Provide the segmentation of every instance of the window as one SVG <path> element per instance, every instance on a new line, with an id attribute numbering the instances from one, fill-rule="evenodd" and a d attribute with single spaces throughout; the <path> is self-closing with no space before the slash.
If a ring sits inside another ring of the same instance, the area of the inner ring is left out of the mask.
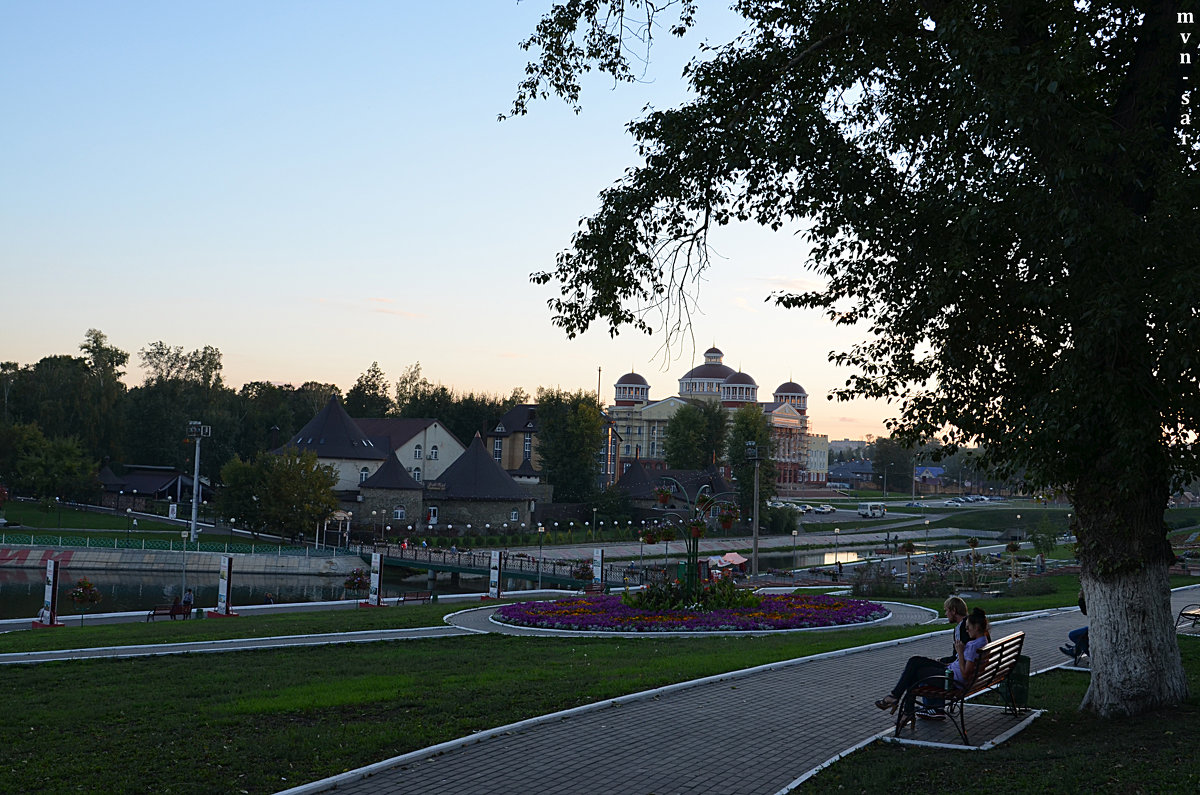
<path id="1" fill-rule="evenodd" d="M 426 520 L 428 524 L 435 525 L 438 523 L 438 506 L 430 506 L 427 510 L 427 518 Z"/>
<path id="2" fill-rule="evenodd" d="M 421 444 L 416 444 L 414 450 L 414 459 L 423 459 L 423 448 Z"/>
<path id="3" fill-rule="evenodd" d="M 525 433 L 524 436 L 523 459 L 527 460 L 531 460 L 532 438 L 532 433 Z"/>
<path id="4" fill-rule="evenodd" d="M 649 448 L 649 455 L 654 458 L 657 454 L 657 446 L 655 441 L 651 441 Z"/>
<path id="5" fill-rule="evenodd" d="M 493 440 L 493 459 L 499 463 L 502 459 L 503 441 L 498 438 Z"/>
<path id="6" fill-rule="evenodd" d="M 395 520 L 402 520 L 406 519 L 406 510 L 404 506 L 395 506 L 392 513 L 392 518 Z"/>
<path id="7" fill-rule="evenodd" d="M 412 476 L 415 481 L 421 482 L 422 478 L 422 472 L 420 467 L 414 467 L 412 471 Z"/>
<path id="8" fill-rule="evenodd" d="M 439 456 L 439 450 L 437 445 L 431 445 L 429 452 L 428 459 L 433 460 L 437 460 Z"/>
<path id="9" fill-rule="evenodd" d="M 627 443 L 627 444 L 624 445 L 624 455 L 627 456 L 631 455 L 631 445 Z"/>
<path id="10" fill-rule="evenodd" d="M 514 522 L 519 521 L 519 511 L 515 509 L 510 512 L 509 517 L 510 521 Z"/>
<path id="11" fill-rule="evenodd" d="M 366 481 L 370 475 L 369 468 L 364 466 L 361 469 L 359 473 L 359 482 L 360 484 Z"/>

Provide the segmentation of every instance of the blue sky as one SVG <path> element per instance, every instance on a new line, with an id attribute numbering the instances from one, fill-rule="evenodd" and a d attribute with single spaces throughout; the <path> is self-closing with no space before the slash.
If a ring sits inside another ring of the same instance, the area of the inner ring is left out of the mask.
<path id="1" fill-rule="evenodd" d="M 134 358 L 129 380 L 137 381 L 136 350 L 156 340 L 192 349 L 211 344 L 223 351 L 226 382 L 320 380 L 347 387 L 376 360 L 392 379 L 417 360 L 428 378 L 458 387 L 500 393 L 543 385 L 594 389 L 600 367 L 603 397 L 610 402 L 614 380 L 632 368 L 648 378 L 654 399 L 676 393 L 678 378 L 714 343 L 767 394 L 789 378 L 806 386 L 814 429 L 835 439 L 881 433 L 888 407 L 872 402 L 829 403 L 823 397 L 848 376 L 825 361 L 828 351 L 850 346 L 857 337 L 811 313 L 781 310 L 763 301 L 774 289 L 805 285 L 804 248 L 797 238 L 750 228 L 726 229 L 713 240 L 719 255 L 701 290 L 693 337 L 664 361 L 663 338 L 626 332 L 614 340 L 600 327 L 571 342 L 551 323 L 546 303 L 555 290 L 529 284 L 529 273 L 551 267 L 581 219 L 595 210 L 597 194 L 637 161 L 625 126 L 647 103 L 666 108 L 686 98 L 679 71 L 702 39 L 722 43 L 737 33 L 736 19 L 719 5 L 704 5 L 701 30 L 680 42 L 662 39 L 641 83 L 616 87 L 600 78 L 587 83 L 579 116 L 557 100 L 536 104 L 529 115 L 501 123 L 529 56 L 518 48 L 550 0 L 446 0 L 442 2 L 32 2 L 0 0 L 0 270 L 7 298 L 0 306 L 0 359 L 31 363 L 48 354 L 74 353 L 88 328 L 99 328 Z"/>

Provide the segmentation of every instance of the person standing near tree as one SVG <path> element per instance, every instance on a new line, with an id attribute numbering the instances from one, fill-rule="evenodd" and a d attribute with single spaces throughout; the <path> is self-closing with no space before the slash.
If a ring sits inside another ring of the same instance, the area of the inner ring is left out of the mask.
<path id="1" fill-rule="evenodd" d="M 184 618 L 187 619 L 191 617 L 192 610 L 194 602 L 194 595 L 191 588 L 187 588 L 182 598 L 182 606 Z"/>

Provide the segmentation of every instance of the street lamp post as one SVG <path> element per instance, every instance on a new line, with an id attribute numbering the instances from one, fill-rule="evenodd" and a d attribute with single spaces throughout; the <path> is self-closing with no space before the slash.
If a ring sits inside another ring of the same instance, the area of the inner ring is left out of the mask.
<path id="1" fill-rule="evenodd" d="M 189 532 L 185 530 L 180 532 L 182 540 L 182 549 L 181 556 L 182 560 L 181 571 L 181 595 L 186 593 L 186 544 L 189 536 Z"/>
<path id="2" fill-rule="evenodd" d="M 798 532 L 797 530 L 792 530 L 791 533 L 793 540 L 793 569 L 797 568 L 796 553 L 796 548 Z"/>
<path id="3" fill-rule="evenodd" d="M 61 501 L 59 497 L 55 497 L 55 501 L 57 506 L 58 524 L 58 529 L 61 534 L 62 527 L 62 521 L 61 517 L 62 509 Z"/>
<path id="4" fill-rule="evenodd" d="M 835 565 L 839 560 L 839 548 L 840 528 L 834 528 L 835 540 Z"/>
<path id="5" fill-rule="evenodd" d="M 539 551 L 538 578 L 538 589 L 542 589 L 543 550 L 543 543 L 545 531 L 545 527 L 539 522 L 538 529 Z"/>
<path id="6" fill-rule="evenodd" d="M 132 508 L 126 508 L 127 520 L 127 544 L 129 543 L 132 529 Z"/>

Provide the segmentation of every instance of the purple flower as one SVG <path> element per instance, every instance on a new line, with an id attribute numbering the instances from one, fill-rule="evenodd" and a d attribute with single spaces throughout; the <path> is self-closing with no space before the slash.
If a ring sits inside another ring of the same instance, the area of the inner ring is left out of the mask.
<path id="1" fill-rule="evenodd" d="M 848 625 L 873 621 L 885 616 L 888 612 L 882 605 L 861 600 L 827 596 L 774 595 L 764 596 L 761 604 L 755 607 L 718 609 L 710 612 L 682 610 L 642 610 L 624 605 L 619 596 L 574 597 L 551 602 L 530 602 L 506 605 L 497 610 L 496 617 L 504 623 L 541 628 L 571 630 L 636 632 L 693 631 L 752 631 L 794 629 Z"/>

